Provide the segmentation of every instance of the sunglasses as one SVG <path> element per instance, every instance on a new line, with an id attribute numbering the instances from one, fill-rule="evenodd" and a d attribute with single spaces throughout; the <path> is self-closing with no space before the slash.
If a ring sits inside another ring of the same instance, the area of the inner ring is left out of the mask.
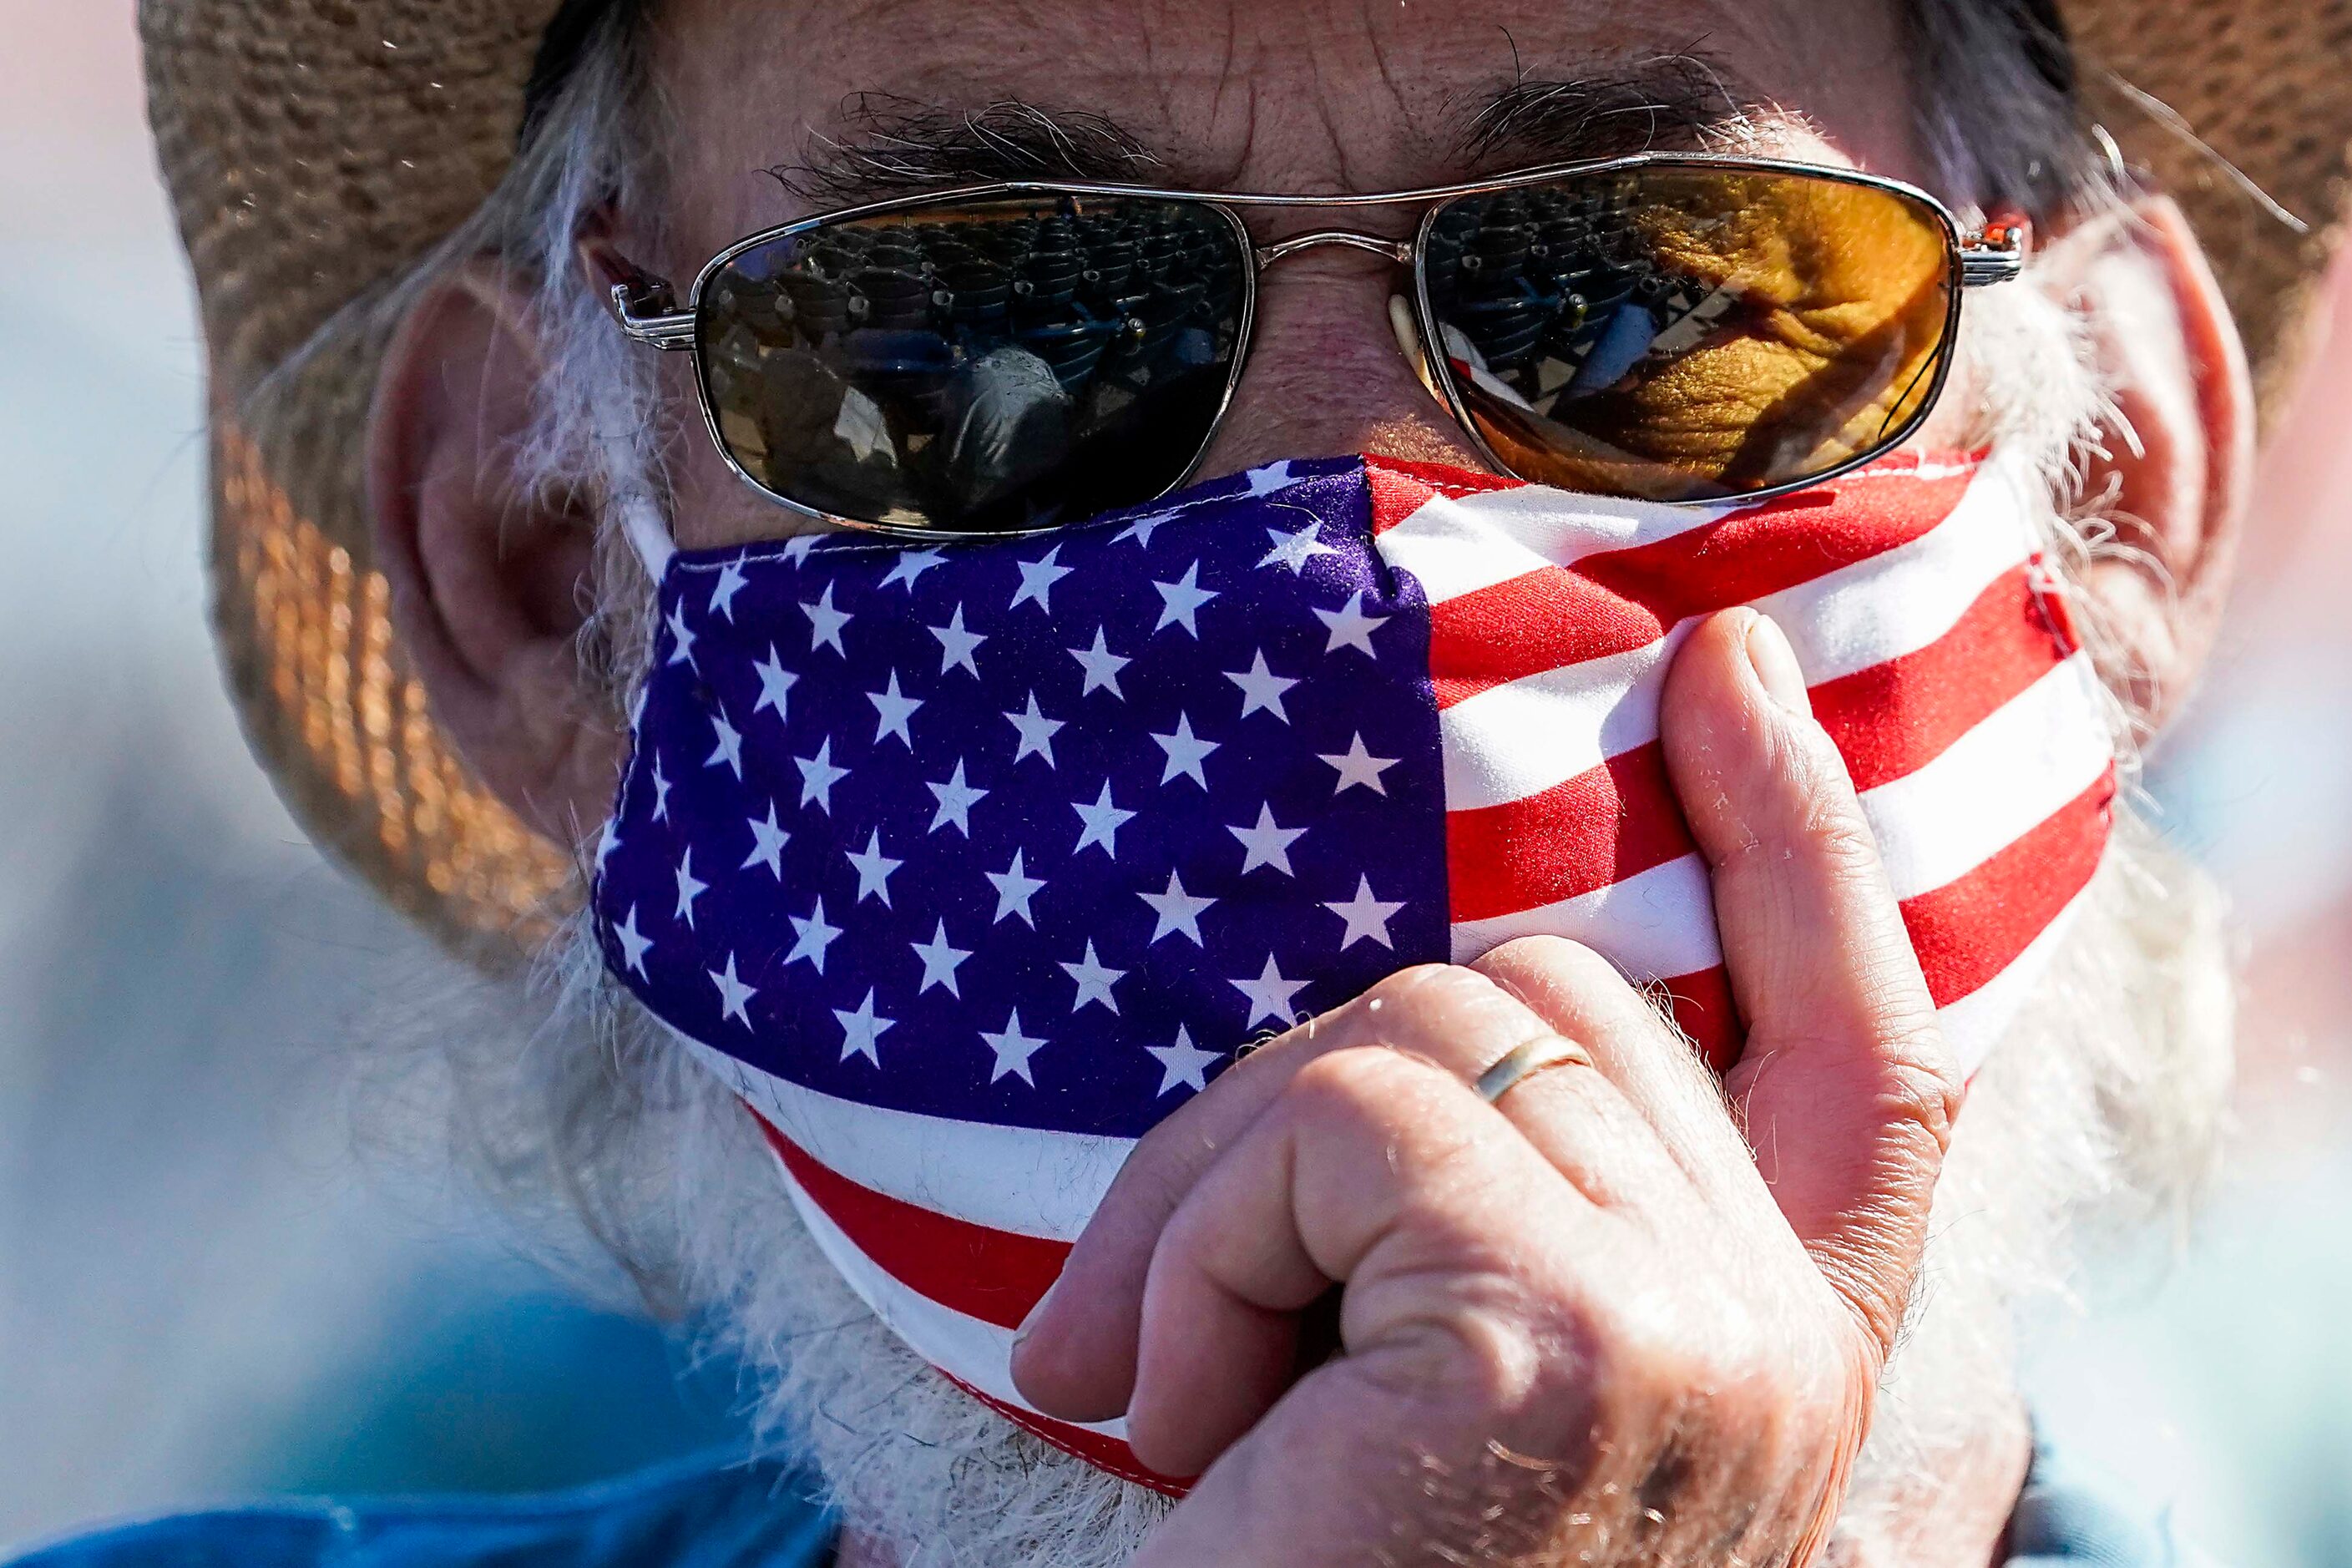
<path id="1" fill-rule="evenodd" d="M 1760 498 L 1830 478 L 1900 445 L 1927 416 L 1950 371 L 1963 289 L 2014 279 L 2026 259 L 2023 226 L 2000 223 L 1964 235 L 1950 210 L 1919 189 L 1860 173 L 1763 160 L 1650 153 L 1403 193 L 1310 197 L 1198 194 L 1118 184 L 1019 181 L 903 197 L 825 214 L 744 237 L 709 261 L 681 311 L 667 282 L 600 258 L 617 322 L 638 343 L 692 353 L 708 430 L 734 472 L 781 506 L 845 526 L 932 538 L 1028 534 L 1155 499 L 1184 483 L 1209 448 L 1248 361 L 1259 273 L 1286 258 L 1323 245 L 1367 249 L 1411 270 L 1411 292 L 1391 298 L 1391 326 L 1420 378 L 1495 468 L 1525 480 L 1590 493 L 1685 503 Z M 1258 247 L 1243 221 L 1245 208 L 1426 206 L 1412 240 L 1331 229 Z"/>

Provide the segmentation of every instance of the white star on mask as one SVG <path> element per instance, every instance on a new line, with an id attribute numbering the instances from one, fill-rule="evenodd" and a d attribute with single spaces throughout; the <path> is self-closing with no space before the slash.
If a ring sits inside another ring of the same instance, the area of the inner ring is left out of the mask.
<path id="1" fill-rule="evenodd" d="M 1134 520 L 1123 531 L 1114 537 L 1113 543 L 1132 540 L 1148 552 L 1153 532 L 1160 526 L 1175 518 L 1178 514 L 1172 511 L 1164 511 L 1147 515 Z"/>
<path id="2" fill-rule="evenodd" d="M 1074 809 L 1082 820 L 1083 831 L 1073 851 L 1074 856 L 1090 845 L 1099 845 L 1113 860 L 1117 860 L 1116 836 L 1119 827 L 1137 815 L 1135 811 L 1118 808 L 1112 801 L 1109 783 L 1106 779 L 1097 801 L 1091 805 L 1083 802 L 1074 803 Z"/>
<path id="3" fill-rule="evenodd" d="M 987 789 L 967 784 L 965 764 L 959 761 L 949 781 L 926 784 L 939 804 L 929 831 L 937 832 L 944 826 L 953 826 L 969 839 L 971 832 L 970 809 L 991 792 Z"/>
<path id="4" fill-rule="evenodd" d="M 911 750 L 912 743 L 908 722 L 914 712 L 924 705 L 923 700 L 906 697 L 901 693 L 898 673 L 892 670 L 886 691 L 866 693 L 867 698 L 877 710 L 877 746 L 887 736 L 895 735 Z"/>
<path id="5" fill-rule="evenodd" d="M 1338 770 L 1335 795 L 1360 784 L 1385 796 L 1386 791 L 1381 776 L 1386 770 L 1397 764 L 1399 759 L 1382 759 L 1370 755 L 1359 731 L 1345 754 L 1323 754 L 1319 758 Z"/>
<path id="6" fill-rule="evenodd" d="M 643 936 L 637 929 L 635 919 L 635 905 L 631 905 L 623 921 L 612 927 L 614 934 L 623 950 L 625 966 L 644 977 L 649 977 L 643 960 L 654 944 L 652 939 Z"/>
<path id="7" fill-rule="evenodd" d="M 1167 889 L 1162 894 L 1141 890 L 1138 896 L 1153 910 L 1158 921 L 1147 945 L 1171 934 L 1180 933 L 1191 939 L 1196 946 L 1204 946 L 1199 925 L 1199 916 L 1218 901 L 1215 898 L 1189 895 L 1183 887 L 1178 872 L 1171 869 Z"/>
<path id="8" fill-rule="evenodd" d="M 1232 826 L 1228 829 L 1243 845 L 1246 852 L 1243 874 L 1262 867 L 1276 868 L 1286 876 L 1295 876 L 1288 856 L 1289 847 L 1307 833 L 1307 828 L 1286 829 L 1276 826 L 1268 803 L 1264 805 L 1255 827 Z"/>
<path id="9" fill-rule="evenodd" d="M 904 585 L 911 596 L 919 578 L 924 573 L 943 563 L 945 559 L 943 552 L 934 550 L 903 552 L 888 573 L 877 586 L 886 588 L 895 584 Z"/>
<path id="10" fill-rule="evenodd" d="M 755 717 L 760 711 L 772 710 L 781 722 L 786 720 L 788 712 L 788 696 L 799 676 L 783 668 L 775 647 L 772 642 L 767 659 L 763 661 L 755 660 L 753 667 L 761 683 L 761 692 L 752 710 Z"/>
<path id="11" fill-rule="evenodd" d="M 870 830 L 868 845 L 864 852 L 845 851 L 845 858 L 857 874 L 859 880 L 857 901 L 861 902 L 873 896 L 888 908 L 891 903 L 887 883 L 888 877 L 904 864 L 903 860 L 888 858 L 880 852 L 877 829 Z"/>
<path id="12" fill-rule="evenodd" d="M 672 785 L 664 773 L 660 759 L 656 756 L 654 763 L 653 771 L 656 797 L 656 804 L 650 818 L 655 821 L 667 820 L 668 814 L 668 798 Z"/>
<path id="13" fill-rule="evenodd" d="M 1220 1059 L 1218 1053 L 1199 1049 L 1192 1042 L 1186 1027 L 1180 1026 L 1176 1039 L 1171 1046 L 1144 1047 L 1162 1066 L 1163 1076 L 1158 1093 L 1163 1096 L 1181 1085 L 1198 1090 L 1205 1089 L 1204 1069 Z"/>
<path id="14" fill-rule="evenodd" d="M 804 808 L 814 802 L 822 810 L 830 816 L 830 792 L 835 784 L 847 776 L 848 769 L 834 766 L 830 761 L 830 741 L 827 737 L 814 757 L 793 759 L 803 776 L 803 789 L 800 804 Z"/>
<path id="15" fill-rule="evenodd" d="M 818 647 L 829 646 L 837 653 L 846 657 L 841 634 L 853 615 L 834 608 L 834 584 L 827 584 L 819 600 L 814 603 L 803 602 L 801 606 L 810 618 L 812 625 L 812 653 Z"/>
<path id="16" fill-rule="evenodd" d="M 1290 721 L 1282 700 L 1285 693 L 1300 683 L 1298 679 L 1276 676 L 1269 669 L 1262 648 L 1256 652 L 1250 671 L 1223 673 L 1242 690 L 1244 700 L 1240 716 L 1245 719 L 1254 712 L 1266 711 L 1286 724 Z"/>
<path id="17" fill-rule="evenodd" d="M 747 1003 L 756 995 L 756 988 L 739 981 L 734 955 L 730 952 L 723 972 L 706 971 L 720 994 L 723 1022 L 730 1018 L 739 1021 L 747 1028 L 752 1027 L 747 1011 Z"/>
<path id="18" fill-rule="evenodd" d="M 1041 610 L 1050 614 L 1049 595 L 1052 588 L 1059 580 L 1071 574 L 1074 569 L 1058 565 L 1059 545 L 1055 545 L 1045 557 L 1035 563 L 1014 563 L 1022 580 L 1007 609 L 1018 608 L 1024 601 L 1034 601 Z"/>
<path id="19" fill-rule="evenodd" d="M 747 824 L 755 839 L 754 847 L 740 869 L 747 869 L 758 865 L 764 865 L 781 880 L 781 856 L 790 836 L 778 826 L 776 805 L 771 801 L 765 819 L 750 819 Z"/>
<path id="20" fill-rule="evenodd" d="M 917 942 L 909 944 L 922 963 L 923 973 L 918 992 L 919 996 L 937 985 L 960 997 L 960 990 L 956 978 L 957 968 L 972 955 L 971 951 L 955 949 L 946 939 L 943 919 L 937 923 L 934 937 L 929 943 Z"/>
<path id="21" fill-rule="evenodd" d="M 1219 748 L 1220 743 L 1201 740 L 1192 731 L 1188 716 L 1180 714 L 1179 725 L 1173 733 L 1150 736 L 1166 754 L 1161 784 L 1165 785 L 1180 776 L 1189 776 L 1205 790 L 1207 784 L 1202 766 L 1205 758 Z"/>
<path id="22" fill-rule="evenodd" d="M 1118 684 L 1118 672 L 1130 662 L 1129 658 L 1113 654 L 1108 649 L 1104 629 L 1099 626 L 1090 650 L 1067 649 L 1082 667 L 1086 674 L 1081 697 L 1100 689 L 1108 690 L 1115 698 L 1124 700 L 1124 694 Z"/>
<path id="23" fill-rule="evenodd" d="M 895 1019 L 877 1016 L 874 1009 L 875 990 L 870 987 L 863 1002 L 856 1011 L 833 1010 L 844 1031 L 844 1043 L 841 1059 L 845 1061 L 853 1055 L 862 1056 L 879 1068 L 878 1041 L 880 1036 L 895 1026 Z"/>
<path id="24" fill-rule="evenodd" d="M 1295 482 L 1291 474 L 1289 460 L 1284 459 L 1249 470 L 1244 477 L 1248 487 L 1247 493 L 1255 499 L 1276 493 Z"/>
<path id="25" fill-rule="evenodd" d="M 713 714 L 713 723 L 717 744 L 714 752 L 705 764 L 709 767 L 728 766 L 739 781 L 742 778 L 742 736 L 726 720 L 721 712 Z"/>
<path id="26" fill-rule="evenodd" d="M 1154 627 L 1155 632 L 1173 625 L 1180 626 L 1196 639 L 1200 637 L 1196 616 L 1201 607 L 1221 595 L 1198 586 L 1199 563 L 1195 561 L 1177 583 L 1153 583 L 1163 601 L 1163 610 Z"/>
<path id="27" fill-rule="evenodd" d="M 1003 1033 L 981 1032 L 981 1037 L 994 1053 L 995 1060 L 991 1078 L 992 1084 L 1006 1076 L 1016 1076 L 1034 1087 L 1030 1068 L 1030 1059 L 1046 1042 L 1044 1038 L 1026 1037 L 1022 1031 L 1018 1013 L 1014 1008 Z"/>
<path id="28" fill-rule="evenodd" d="M 960 604 L 952 613 L 950 623 L 945 626 L 927 628 L 941 644 L 942 658 L 940 672 L 942 676 L 960 666 L 977 678 L 979 674 L 973 656 L 978 647 L 988 639 L 985 635 L 965 631 L 961 608 Z"/>
<path id="29" fill-rule="evenodd" d="M 672 667 L 683 663 L 692 665 L 693 658 L 691 652 L 694 636 L 685 622 L 682 603 L 673 606 L 666 623 L 671 634 L 674 647 L 667 665 Z"/>
<path id="30" fill-rule="evenodd" d="M 1319 541 L 1321 521 L 1312 521 L 1303 529 L 1289 532 L 1268 527 L 1266 533 L 1275 547 L 1256 563 L 1261 569 L 1272 566 L 1287 566 L 1295 575 L 1302 575 L 1305 565 L 1318 555 L 1338 555 L 1339 551 Z"/>
<path id="31" fill-rule="evenodd" d="M 1083 963 L 1062 963 L 1062 966 L 1079 987 L 1071 1010 L 1076 1014 L 1091 1001 L 1098 1002 L 1115 1015 L 1120 1011 L 1110 989 L 1127 972 L 1102 966 L 1097 956 L 1095 943 L 1088 940 Z"/>
<path id="32" fill-rule="evenodd" d="M 1286 980 L 1280 972 L 1275 957 L 1270 953 L 1260 974 L 1255 980 L 1233 980 L 1228 983 L 1245 995 L 1251 1003 L 1251 1011 L 1245 1027 L 1254 1026 L 1263 1019 L 1270 1019 L 1287 1028 L 1297 1020 L 1293 1000 L 1297 993 L 1305 987 L 1307 982 Z"/>
<path id="33" fill-rule="evenodd" d="M 709 885 L 694 877 L 691 870 L 691 848 L 690 845 L 684 852 L 676 874 L 677 896 L 675 916 L 691 929 L 694 922 L 693 907 L 697 899 L 708 890 Z"/>
<path id="34" fill-rule="evenodd" d="M 1056 766 L 1052 746 L 1053 736 L 1065 726 L 1066 721 L 1050 719 L 1041 713 L 1034 691 L 1027 698 L 1026 711 L 1022 713 L 1008 712 L 1004 716 L 1015 728 L 1020 737 L 1013 760 L 1015 763 L 1033 754 L 1042 758 L 1050 769 Z"/>
<path id="35" fill-rule="evenodd" d="M 709 598 L 709 614 L 722 615 L 732 623 L 731 605 L 733 598 L 748 584 L 739 562 L 728 562 L 722 567 Z"/>
<path id="36" fill-rule="evenodd" d="M 809 918 L 788 917 L 797 937 L 785 960 L 787 965 L 793 962 L 805 960 L 821 974 L 824 970 L 827 948 L 842 934 L 841 929 L 828 924 L 824 914 L 822 899 L 818 898 Z"/>
<path id="37" fill-rule="evenodd" d="M 1030 900 L 1047 884 L 1042 879 L 1030 878 L 1024 874 L 1023 853 L 1017 849 L 1010 866 L 1004 873 L 983 873 L 999 895 L 999 901 L 992 924 L 1016 914 L 1034 930 L 1034 921 Z"/>
<path id="38" fill-rule="evenodd" d="M 1361 609 L 1364 594 L 1360 590 L 1353 595 L 1345 607 L 1337 612 L 1316 609 L 1312 612 L 1330 631 L 1326 654 L 1335 653 L 1344 647 L 1353 647 L 1376 660 L 1378 657 L 1370 644 L 1370 635 L 1392 617 L 1366 616 Z"/>
<path id="39" fill-rule="evenodd" d="M 1367 876 L 1360 875 L 1360 887 L 1352 900 L 1328 902 L 1323 906 L 1342 918 L 1346 928 L 1339 945 L 1343 952 L 1360 940 L 1372 940 L 1384 948 L 1394 948 L 1388 929 L 1390 920 L 1405 906 L 1402 901 L 1381 901 L 1374 897 Z"/>

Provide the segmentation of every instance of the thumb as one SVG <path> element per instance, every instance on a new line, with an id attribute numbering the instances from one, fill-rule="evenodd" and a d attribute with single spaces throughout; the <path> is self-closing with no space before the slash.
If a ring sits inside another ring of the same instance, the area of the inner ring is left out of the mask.
<path id="1" fill-rule="evenodd" d="M 1668 768 L 1696 839 L 1709 866 L 1728 980 L 1748 1028 L 1744 1052 L 1726 1081 L 1763 1176 L 1792 1229 L 1884 1352 L 1899 1325 L 1924 1240 L 1928 1206 L 1962 1089 L 1871 830 L 1838 750 L 1811 715 L 1803 678 L 1787 639 L 1768 617 L 1744 608 L 1714 616 L 1681 649 L 1664 689 L 1662 731 Z"/>

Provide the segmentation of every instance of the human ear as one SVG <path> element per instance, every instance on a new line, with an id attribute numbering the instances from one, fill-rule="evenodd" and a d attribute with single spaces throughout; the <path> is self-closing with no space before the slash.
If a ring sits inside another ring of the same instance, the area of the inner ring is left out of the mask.
<path id="1" fill-rule="evenodd" d="M 416 300 L 391 342 L 378 382 L 367 437 L 368 479 L 379 563 L 388 578 L 395 629 L 425 685 L 436 718 L 486 785 L 526 823 L 568 851 L 606 814 L 624 752 L 619 726 L 584 679 L 578 641 L 593 598 L 593 516 L 582 500 L 530 484 L 520 462 L 544 358 L 524 285 L 494 263 L 480 259 L 436 283 Z"/>
<path id="2" fill-rule="evenodd" d="M 2229 584 L 2253 458 L 2255 411 L 2243 348 L 2217 282 L 2181 210 L 2168 197 L 2144 195 L 2076 227 L 2052 245 L 2040 274 L 2081 315 L 2113 406 L 2086 466 L 2084 495 L 2116 530 L 2106 548 L 2095 551 L 2084 580 L 2096 620 L 2104 631 L 2108 682 L 2152 725 L 2177 709 L 2211 647 Z"/>

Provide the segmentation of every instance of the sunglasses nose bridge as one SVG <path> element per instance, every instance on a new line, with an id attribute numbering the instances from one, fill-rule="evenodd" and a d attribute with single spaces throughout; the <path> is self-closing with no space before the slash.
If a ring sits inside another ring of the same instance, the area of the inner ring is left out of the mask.
<path id="1" fill-rule="evenodd" d="M 1272 245 L 1255 247 L 1254 255 L 1257 269 L 1262 271 L 1288 257 L 1316 247 L 1339 246 L 1368 251 L 1383 257 L 1400 265 L 1411 265 L 1414 256 L 1413 242 L 1360 231 L 1333 229 L 1307 233 Z"/>

